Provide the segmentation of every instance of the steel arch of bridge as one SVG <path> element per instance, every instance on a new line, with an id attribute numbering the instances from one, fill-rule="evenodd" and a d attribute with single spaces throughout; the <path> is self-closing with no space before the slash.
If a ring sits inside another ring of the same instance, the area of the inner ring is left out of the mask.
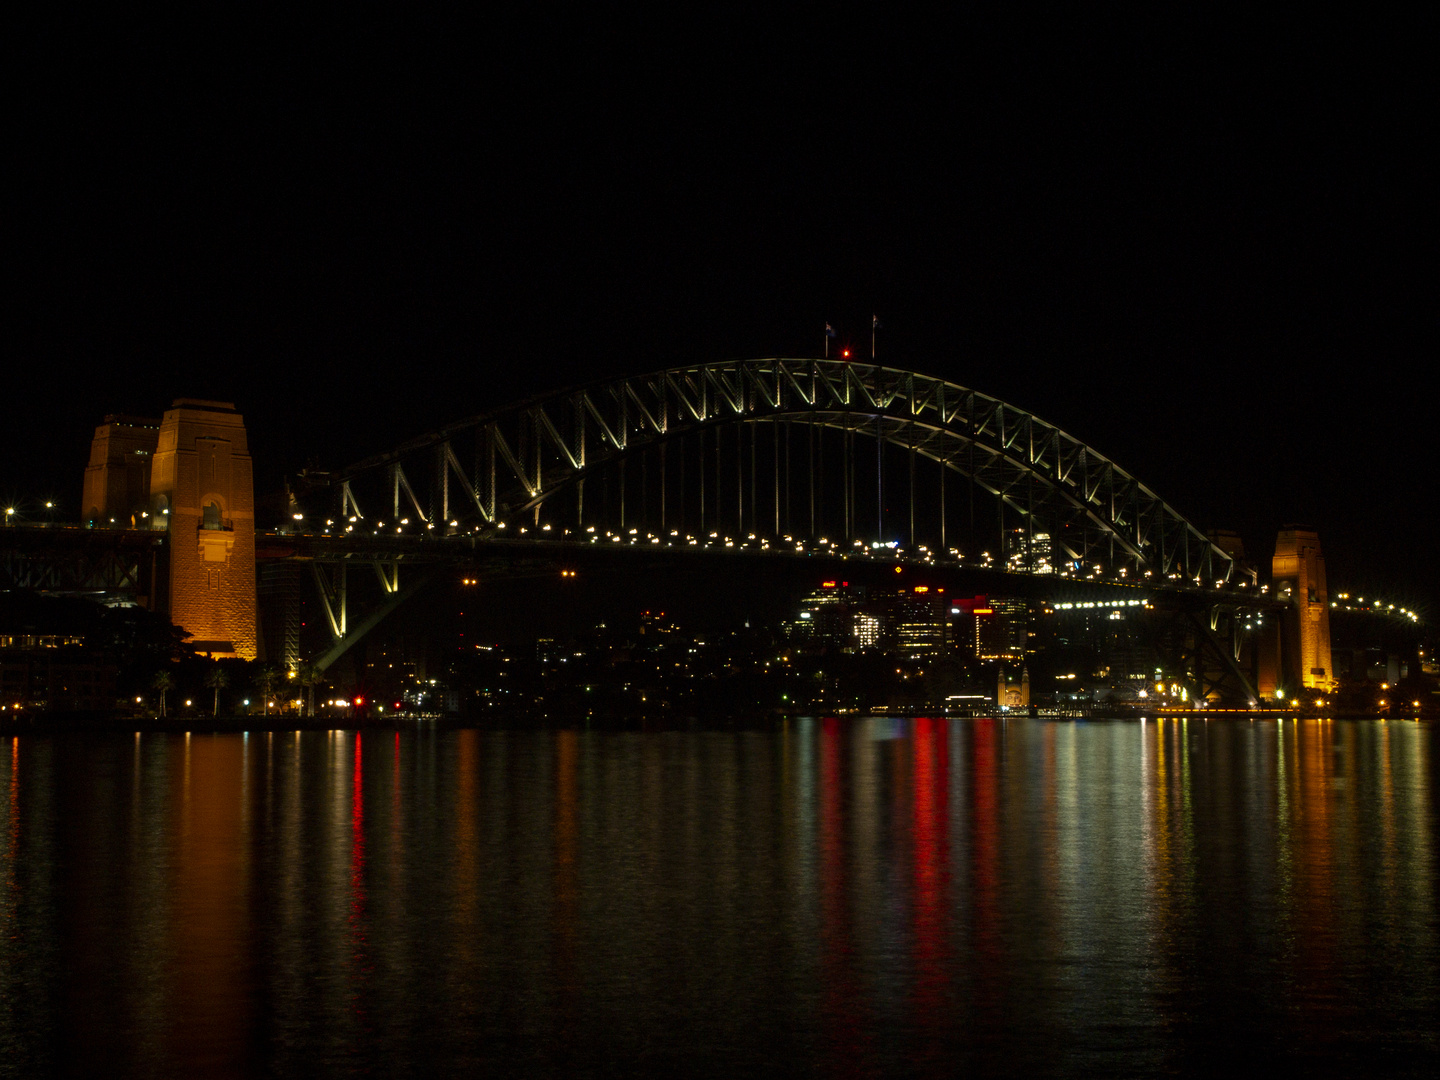
<path id="1" fill-rule="evenodd" d="M 423 529 L 489 536 L 610 464 L 693 433 L 724 426 L 788 421 L 865 435 L 937 463 L 986 491 L 1031 532 L 1046 529 L 1073 572 L 1117 576 L 1159 584 L 1223 586 L 1238 576 L 1232 558 L 1144 484 L 1089 446 L 1023 409 L 955 383 L 906 370 L 840 360 L 774 358 L 706 363 L 606 381 L 536 398 L 460 421 L 332 474 L 342 520 L 364 527 L 388 511 L 392 524 L 413 511 Z"/>

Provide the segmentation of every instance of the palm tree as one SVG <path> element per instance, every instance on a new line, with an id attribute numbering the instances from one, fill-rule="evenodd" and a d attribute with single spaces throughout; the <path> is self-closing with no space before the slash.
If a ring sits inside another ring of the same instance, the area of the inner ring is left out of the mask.
<path id="1" fill-rule="evenodd" d="M 155 674 L 151 681 L 151 687 L 159 692 L 160 709 L 159 714 L 162 718 L 167 715 L 166 702 L 166 693 L 174 687 L 174 678 L 170 671 L 162 669 Z"/>
<path id="2" fill-rule="evenodd" d="M 257 672 L 254 680 L 254 684 L 264 697 L 264 713 L 268 718 L 269 698 L 279 680 L 279 673 L 274 667 L 266 665 Z"/>
<path id="3" fill-rule="evenodd" d="M 324 680 L 323 671 L 312 661 L 306 661 L 299 665 L 296 672 L 296 681 L 306 688 L 306 717 L 314 717 L 314 687 Z"/>
<path id="4" fill-rule="evenodd" d="M 219 693 L 221 689 L 226 688 L 229 684 L 229 676 L 227 671 L 217 663 L 213 664 L 205 677 L 205 685 L 214 690 L 214 705 L 212 715 L 218 717 L 218 709 Z"/>

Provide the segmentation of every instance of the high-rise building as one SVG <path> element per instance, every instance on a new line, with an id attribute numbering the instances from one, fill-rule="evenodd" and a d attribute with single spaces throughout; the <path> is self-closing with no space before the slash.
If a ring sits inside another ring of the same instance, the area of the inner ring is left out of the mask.
<path id="1" fill-rule="evenodd" d="M 977 619 L 974 613 L 975 606 L 984 606 L 984 597 L 966 598 L 956 597 L 949 602 L 949 619 L 947 633 L 947 639 L 954 650 L 966 656 L 974 656 L 976 652 Z"/>
<path id="2" fill-rule="evenodd" d="M 845 648 L 856 644 L 854 618 L 856 608 L 864 600 L 865 590 L 846 581 L 832 580 L 825 582 L 801 600 L 798 617 L 785 626 L 790 639 L 824 648 Z"/>
<path id="3" fill-rule="evenodd" d="M 929 657 L 939 654 L 945 646 L 949 604 L 942 591 L 923 585 L 895 591 L 889 601 L 889 620 L 893 628 L 895 649 L 903 656 L 909 658 Z"/>
<path id="4" fill-rule="evenodd" d="M 1036 532 L 1032 535 L 1027 528 L 1012 528 L 1004 534 L 1004 552 L 1006 569 L 1017 572 L 1028 572 L 1042 574 L 1055 572 L 1052 560 L 1052 541 L 1049 532 Z"/>
<path id="5" fill-rule="evenodd" d="M 881 618 L 874 614 L 856 613 L 853 617 L 852 623 L 854 643 L 857 647 L 866 648 L 878 647 L 881 643 L 883 624 Z"/>

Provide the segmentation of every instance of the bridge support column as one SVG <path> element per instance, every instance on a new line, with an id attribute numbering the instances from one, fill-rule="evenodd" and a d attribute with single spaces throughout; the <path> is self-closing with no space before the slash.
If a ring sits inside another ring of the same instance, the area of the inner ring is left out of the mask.
<path id="1" fill-rule="evenodd" d="M 232 404 L 179 398 L 162 420 L 151 472 L 151 515 L 167 522 L 170 539 L 170 620 L 190 633 L 193 647 L 212 656 L 234 656 L 249 660 L 257 657 L 256 569 L 252 467 L 243 419 Z"/>
<path id="2" fill-rule="evenodd" d="M 1288 688 L 1330 691 L 1334 685 L 1329 623 L 1329 603 L 1323 554 L 1317 532 L 1291 526 L 1279 532 L 1272 567 L 1272 586 L 1277 596 L 1289 600 L 1292 606 L 1282 631 L 1287 663 L 1283 678 Z"/>

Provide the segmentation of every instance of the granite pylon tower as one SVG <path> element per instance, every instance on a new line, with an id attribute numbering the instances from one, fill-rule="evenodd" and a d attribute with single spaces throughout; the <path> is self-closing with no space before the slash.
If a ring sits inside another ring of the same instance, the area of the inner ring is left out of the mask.
<path id="1" fill-rule="evenodd" d="M 199 652 L 218 657 L 257 658 L 256 568 L 253 478 L 244 420 L 231 403 L 177 398 L 161 421 L 150 477 L 150 520 L 169 531 L 169 605 L 171 621 L 191 634 L 190 644 Z"/>

